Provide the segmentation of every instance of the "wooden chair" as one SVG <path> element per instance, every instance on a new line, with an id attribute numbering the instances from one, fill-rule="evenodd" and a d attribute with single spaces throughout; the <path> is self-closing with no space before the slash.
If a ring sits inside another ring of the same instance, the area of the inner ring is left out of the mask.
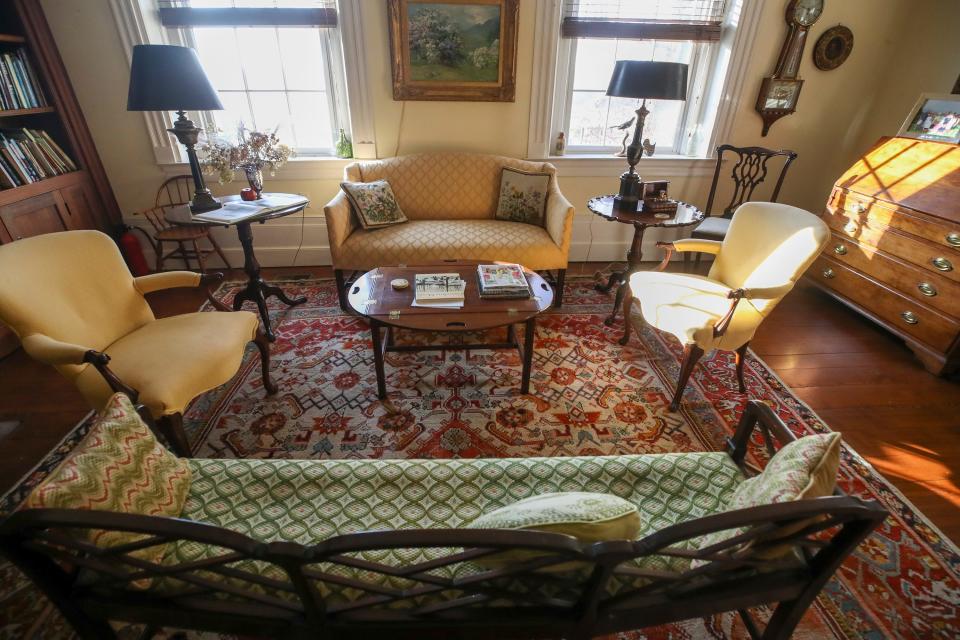
<path id="1" fill-rule="evenodd" d="M 627 344 L 631 332 L 630 308 L 634 299 L 639 303 L 644 321 L 655 328 L 675 336 L 685 348 L 675 395 L 669 409 L 676 411 L 693 368 L 704 353 L 714 349 L 736 351 L 737 375 L 740 393 L 746 392 L 743 374 L 744 359 L 749 343 L 758 327 L 816 258 L 831 236 L 827 224 L 811 213 L 785 204 L 749 202 L 740 206 L 732 217 L 729 232 L 722 242 L 692 238 L 657 244 L 667 252 L 657 270 L 636 272 L 629 279 L 630 293 L 624 300 L 625 333 L 619 344 Z M 708 276 L 664 272 L 674 251 L 709 252 L 715 256 Z"/>
<path id="2" fill-rule="evenodd" d="M 75 231 L 44 234 L 0 246 L 0 320 L 16 332 L 26 352 L 36 360 L 51 365 L 75 384 L 90 406 L 99 410 L 115 391 L 125 393 L 143 406 L 173 450 L 183 456 L 192 455 L 182 425 L 183 411 L 195 397 L 230 380 L 239 370 L 248 342 L 254 342 L 260 351 L 263 385 L 268 394 L 278 390 L 269 377 L 269 344 L 254 313 L 231 310 L 211 295 L 208 287 L 222 280 L 222 275 L 175 271 L 133 278 L 112 238 L 98 231 Z M 171 287 L 206 287 L 208 300 L 222 313 L 197 312 L 156 319 L 144 295 Z"/>
<path id="3" fill-rule="evenodd" d="M 756 188 L 765 181 L 769 170 L 767 165 L 773 158 L 784 159 L 769 202 L 776 202 L 788 169 L 797 156 L 795 152 L 788 150 L 775 150 L 759 147 L 738 147 L 724 143 L 716 148 L 717 161 L 705 211 L 709 216 L 692 231 L 691 238 L 722 241 L 727 233 L 731 218 L 738 207 L 745 202 L 751 201 Z M 724 156 L 727 151 L 737 156 L 730 174 L 734 184 L 734 188 L 730 201 L 720 215 L 713 215 L 713 207 Z M 694 271 L 699 270 L 702 252 L 696 252 Z M 690 254 L 684 253 L 684 268 L 688 271 Z"/>
<path id="4" fill-rule="evenodd" d="M 230 264 L 221 248 L 212 234 L 210 225 L 195 224 L 185 225 L 168 222 L 165 213 L 169 208 L 190 203 L 193 178 L 189 175 L 171 177 L 163 183 L 156 194 L 154 208 L 141 212 L 154 229 L 153 243 L 157 258 L 155 271 L 162 271 L 165 260 L 173 258 L 182 259 L 187 269 L 191 268 L 189 260 L 196 259 L 200 272 L 205 272 L 206 255 L 216 252 L 227 267 L 231 268 Z M 206 240 L 212 248 L 201 248 L 200 240 Z M 176 245 L 166 253 L 165 245 Z"/>

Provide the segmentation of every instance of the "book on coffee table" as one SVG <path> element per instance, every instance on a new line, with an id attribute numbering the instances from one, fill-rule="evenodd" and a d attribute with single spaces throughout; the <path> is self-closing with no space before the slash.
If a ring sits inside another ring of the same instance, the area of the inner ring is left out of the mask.
<path id="1" fill-rule="evenodd" d="M 480 296 L 486 298 L 532 298 L 532 293 L 522 267 L 517 264 L 482 265 L 477 265 L 477 272 Z"/>
<path id="2" fill-rule="evenodd" d="M 416 274 L 414 285 L 414 303 L 418 306 L 437 304 L 449 305 L 459 302 L 462 306 L 466 284 L 457 273 L 435 273 L 433 274 Z"/>

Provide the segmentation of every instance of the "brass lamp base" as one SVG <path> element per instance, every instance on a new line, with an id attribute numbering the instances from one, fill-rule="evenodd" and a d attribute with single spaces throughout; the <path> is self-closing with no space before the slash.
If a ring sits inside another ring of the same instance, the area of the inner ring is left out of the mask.
<path id="1" fill-rule="evenodd" d="M 172 128 L 168 129 L 186 149 L 188 161 L 190 165 L 195 191 L 193 198 L 190 204 L 191 213 L 200 213 L 221 208 L 222 204 L 215 199 L 205 184 L 202 171 L 196 153 L 195 148 L 201 129 L 194 124 L 191 120 L 187 119 L 185 111 L 177 111 L 178 117 Z"/>

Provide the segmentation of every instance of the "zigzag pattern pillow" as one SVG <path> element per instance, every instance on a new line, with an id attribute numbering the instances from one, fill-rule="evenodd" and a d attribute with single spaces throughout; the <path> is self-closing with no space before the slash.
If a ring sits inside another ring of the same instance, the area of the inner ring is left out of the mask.
<path id="1" fill-rule="evenodd" d="M 127 396 L 118 393 L 111 398 L 88 433 L 67 458 L 30 493 L 19 509 L 43 508 L 81 509 L 176 517 L 181 513 L 191 482 L 191 473 L 187 462 L 176 457 L 161 445 L 140 418 Z M 140 534 L 99 530 L 86 531 L 86 538 L 98 546 L 109 547 L 134 542 L 147 536 Z M 162 545 L 143 549 L 130 554 L 142 559 L 158 562 L 166 551 Z"/>

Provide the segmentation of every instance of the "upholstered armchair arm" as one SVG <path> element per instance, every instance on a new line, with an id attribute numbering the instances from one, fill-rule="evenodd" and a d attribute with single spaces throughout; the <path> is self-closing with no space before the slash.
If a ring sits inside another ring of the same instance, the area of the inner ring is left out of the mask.
<path id="1" fill-rule="evenodd" d="M 195 287 L 201 284 L 202 274 L 188 271 L 171 271 L 167 272 L 161 272 L 134 278 L 134 287 L 142 294 L 146 294 L 161 290 L 175 288 Z"/>
<path id="2" fill-rule="evenodd" d="M 21 341 L 24 350 L 33 358 L 41 362 L 52 365 L 80 365 L 86 362 L 86 354 L 92 349 L 79 345 L 60 341 L 43 334 L 35 333 L 24 337 Z"/>
<path id="3" fill-rule="evenodd" d="M 783 297 L 793 289 L 795 283 L 789 282 L 784 284 L 775 286 L 767 287 L 747 288 L 743 289 L 744 294 L 743 297 L 747 299 L 773 299 Z"/>
<path id="4" fill-rule="evenodd" d="M 708 253 L 714 255 L 718 254 L 723 243 L 718 241 L 694 238 L 675 240 L 672 244 L 675 251 L 684 252 L 697 252 Z"/>
<path id="5" fill-rule="evenodd" d="M 41 362 L 53 365 L 75 365 L 90 364 L 97 369 L 114 392 L 122 392 L 129 396 L 133 402 L 137 402 L 138 392 L 121 381 L 108 367 L 110 357 L 102 352 L 75 344 L 59 341 L 43 334 L 31 334 L 22 339 L 23 348 L 30 356 Z"/>
<path id="6" fill-rule="evenodd" d="M 336 258 L 339 253 L 339 249 L 353 231 L 355 227 L 350 203 L 345 193 L 341 189 L 332 200 L 324 207 L 324 211 L 330 247 L 334 260 L 334 266 L 336 266 Z"/>
<path id="7" fill-rule="evenodd" d="M 546 208 L 545 227 L 552 240 L 560 247 L 564 255 L 568 255 L 571 240 L 573 219 L 575 212 L 574 208 L 561 192 L 554 176 L 553 183 L 547 201 Z"/>

